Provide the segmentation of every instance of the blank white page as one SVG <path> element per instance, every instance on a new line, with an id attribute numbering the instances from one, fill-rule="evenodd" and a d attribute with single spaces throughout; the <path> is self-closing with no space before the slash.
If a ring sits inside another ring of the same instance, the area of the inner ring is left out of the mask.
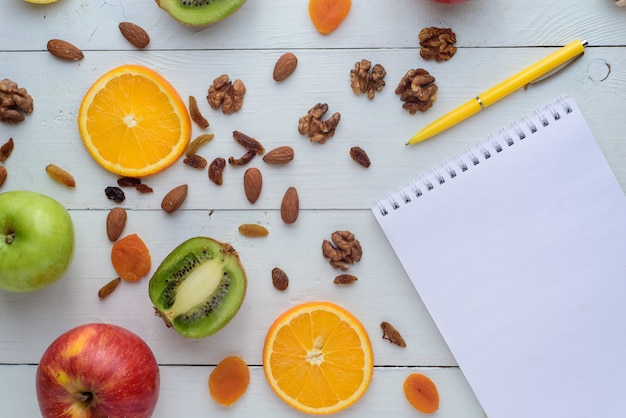
<path id="1" fill-rule="evenodd" d="M 623 391 L 626 386 L 626 326 L 626 199 L 573 98 L 564 97 L 526 117 L 437 169 L 397 189 L 371 209 L 489 418 L 611 418 L 624 416 Z M 412 201 L 404 203 L 405 194 Z"/>

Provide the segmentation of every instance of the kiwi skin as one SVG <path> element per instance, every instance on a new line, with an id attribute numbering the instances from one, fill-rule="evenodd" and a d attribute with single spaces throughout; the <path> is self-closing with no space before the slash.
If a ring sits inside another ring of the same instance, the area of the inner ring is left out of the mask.
<path id="1" fill-rule="evenodd" d="M 184 337 L 198 339 L 211 335 L 223 328 L 237 313 L 243 302 L 247 287 L 247 277 L 237 252 L 230 244 L 221 242 L 209 237 L 195 237 L 187 240 L 175 248 L 161 263 L 150 280 L 148 293 L 156 312 L 157 316 L 161 317 L 167 326 L 172 328 Z"/>
<path id="2" fill-rule="evenodd" d="M 204 26 L 212 24 L 221 20 L 229 16 L 234 13 L 244 4 L 246 0 L 155 0 L 158 6 L 167 12 L 179 22 L 189 26 Z"/>

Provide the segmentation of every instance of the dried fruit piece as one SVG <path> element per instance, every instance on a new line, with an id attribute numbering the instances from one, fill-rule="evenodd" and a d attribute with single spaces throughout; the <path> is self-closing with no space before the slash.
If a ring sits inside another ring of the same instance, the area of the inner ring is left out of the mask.
<path id="1" fill-rule="evenodd" d="M 244 188 L 245 194 L 249 202 L 253 204 L 257 201 L 260 195 L 262 188 L 263 181 L 261 172 L 257 167 L 253 167 L 246 170 L 243 180 L 244 184 Z"/>
<path id="2" fill-rule="evenodd" d="M 49 176 L 54 180 L 68 187 L 75 188 L 76 184 L 74 177 L 70 173 L 59 167 L 53 164 L 48 164 L 45 169 Z"/>
<path id="3" fill-rule="evenodd" d="M 191 119 L 202 129 L 206 129 L 210 125 L 208 121 L 202 114 L 199 109 L 196 98 L 193 96 L 189 96 L 189 110 Z"/>
<path id="4" fill-rule="evenodd" d="M 365 150 L 358 146 L 355 146 L 350 149 L 350 155 L 353 160 L 362 166 L 366 168 L 370 166 L 371 162 Z"/>
<path id="5" fill-rule="evenodd" d="M 287 224 L 293 224 L 297 220 L 299 213 L 299 197 L 297 191 L 295 187 L 291 186 L 286 191 L 283 197 L 281 204 L 281 208 L 280 212 L 282 221 Z"/>
<path id="6" fill-rule="evenodd" d="M 296 56 L 292 52 L 287 52 L 282 55 L 277 61 L 274 67 L 273 76 L 274 81 L 282 81 L 289 77 L 295 70 L 297 66 L 298 61 Z"/>
<path id="7" fill-rule="evenodd" d="M 410 375 L 405 379 L 403 387 L 406 398 L 414 408 L 423 413 L 433 413 L 439 409 L 439 395 L 436 386 L 432 380 L 424 375 L 416 373 Z"/>
<path id="8" fill-rule="evenodd" d="M 120 177 L 122 178 L 118 178 L 117 182 L 118 186 L 123 187 L 135 187 L 141 184 L 141 180 L 139 178 L 127 177 Z"/>
<path id="9" fill-rule="evenodd" d="M 401 335 L 389 322 L 383 321 L 380 325 L 383 332 L 382 338 L 387 340 L 391 343 L 395 344 L 401 347 L 406 347 L 406 343 Z"/>
<path id="10" fill-rule="evenodd" d="M 259 141 L 252 137 L 239 131 L 233 131 L 233 137 L 237 143 L 241 145 L 246 149 L 250 151 L 254 151 L 257 154 L 262 154 L 266 151 L 264 147 Z"/>
<path id="11" fill-rule="evenodd" d="M 229 406 L 235 403 L 246 391 L 250 381 L 250 373 L 247 364 L 239 356 L 228 356 L 219 362 L 215 368 L 211 373 L 208 381 L 209 391 L 213 399 L 218 403 L 225 406 Z"/>
<path id="12" fill-rule="evenodd" d="M 285 164 L 293 160 L 294 156 L 294 151 L 292 147 L 288 146 L 280 146 L 273 149 L 263 156 L 263 161 L 269 164 Z"/>
<path id="13" fill-rule="evenodd" d="M 153 192 L 153 189 L 149 186 L 145 184 L 139 184 L 136 186 L 136 190 L 140 193 L 149 193 Z"/>
<path id="14" fill-rule="evenodd" d="M 107 297 L 117 288 L 120 283 L 122 279 L 118 277 L 105 284 L 98 292 L 98 298 L 103 299 Z"/>
<path id="15" fill-rule="evenodd" d="M 0 147 L 0 162 L 2 162 L 6 161 L 11 154 L 14 148 L 14 143 L 13 138 L 9 138 L 9 140 Z"/>
<path id="16" fill-rule="evenodd" d="M 61 59 L 69 61 L 75 61 L 80 60 L 84 58 L 82 51 L 74 45 L 66 41 L 59 39 L 52 39 L 48 41 L 47 46 L 48 51 L 54 56 Z"/>
<path id="17" fill-rule="evenodd" d="M 342 274 L 335 277 L 333 283 L 334 281 L 334 284 L 342 285 L 346 285 L 355 283 L 358 279 L 356 276 L 349 274 Z"/>
<path id="18" fill-rule="evenodd" d="M 287 274 L 281 269 L 277 267 L 273 268 L 271 273 L 273 286 L 278 290 L 283 291 L 287 289 L 289 283 L 289 279 Z"/>
<path id="19" fill-rule="evenodd" d="M 206 159 L 200 155 L 194 154 L 195 155 L 188 156 L 184 158 L 183 163 L 197 169 L 202 169 L 206 168 L 207 164 L 208 164 Z"/>
<path id="20" fill-rule="evenodd" d="M 19 88 L 16 83 L 8 79 L 2 79 L 0 82 L 0 122 L 3 122 L 11 124 L 16 124 L 25 120 L 25 114 L 29 114 L 32 113 L 34 108 L 33 99 L 24 88 Z"/>
<path id="21" fill-rule="evenodd" d="M 161 208 L 168 213 L 172 213 L 178 209 L 186 199 L 188 191 L 188 184 L 183 184 L 176 187 L 166 194 L 163 199 L 161 204 Z"/>
<path id="22" fill-rule="evenodd" d="M 117 207 L 110 210 L 107 216 L 106 223 L 106 230 L 108 239 L 112 242 L 116 241 L 121 235 L 125 227 L 127 219 L 127 214 L 124 208 Z"/>
<path id="23" fill-rule="evenodd" d="M 120 203 L 124 201 L 125 199 L 125 194 L 119 187 L 109 186 L 105 188 L 105 193 L 108 199 L 115 201 L 115 202 Z"/>
<path id="24" fill-rule="evenodd" d="M 351 6 L 351 0 L 309 0 L 309 14 L 313 24 L 320 34 L 326 35 L 335 30 L 345 18 L 350 10 Z"/>
<path id="25" fill-rule="evenodd" d="M 232 156 L 228 159 L 229 164 L 236 166 L 241 166 L 246 164 L 250 162 L 257 154 L 255 151 L 249 150 L 247 152 L 243 154 L 240 158 L 236 158 Z"/>
<path id="26" fill-rule="evenodd" d="M 4 166 L 0 166 L 0 188 L 4 184 L 8 176 L 8 173 L 5 167 Z"/>
<path id="27" fill-rule="evenodd" d="M 145 48 L 150 42 L 150 38 L 148 34 L 144 29 L 137 25 L 133 23 L 129 22 L 121 22 L 118 26 L 120 31 L 125 38 L 134 46 L 141 49 Z"/>
<path id="28" fill-rule="evenodd" d="M 218 185 L 223 185 L 223 172 L 226 166 L 226 159 L 218 157 L 213 160 L 209 166 L 208 173 L 209 179 L 213 182 Z"/>
<path id="29" fill-rule="evenodd" d="M 214 134 L 201 134 L 192 140 L 187 149 L 185 153 L 188 156 L 195 155 L 201 146 L 209 142 L 214 138 Z"/>
<path id="30" fill-rule="evenodd" d="M 111 259 L 113 266 L 117 273 L 123 280 L 132 282 L 137 281 L 149 273 L 151 266 L 151 259 L 149 251 L 143 240 L 136 234 L 130 234 L 116 241 L 113 245 L 111 252 Z"/>
<path id="31" fill-rule="evenodd" d="M 240 225 L 238 229 L 241 234 L 248 237 L 263 237 L 268 235 L 269 231 L 264 226 L 257 224 L 253 224 L 247 223 L 249 224 L 244 224 Z"/>

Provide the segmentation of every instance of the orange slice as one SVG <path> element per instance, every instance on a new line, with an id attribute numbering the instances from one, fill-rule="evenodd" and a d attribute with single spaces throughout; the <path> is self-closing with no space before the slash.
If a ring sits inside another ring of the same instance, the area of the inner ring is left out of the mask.
<path id="1" fill-rule="evenodd" d="M 340 306 L 327 302 L 308 302 L 294 307 L 279 316 L 271 326 L 265 340 L 263 359 L 264 371 L 269 384 L 279 397 L 296 409 L 311 414 L 328 414 L 342 410 L 355 403 L 365 392 L 369 385 L 373 372 L 373 355 L 370 341 L 366 331 L 360 322 L 349 312 Z"/>
<path id="2" fill-rule="evenodd" d="M 121 176 L 142 177 L 160 172 L 175 162 L 185 150 L 189 142 L 191 131 L 191 123 L 185 104 L 171 84 L 155 71 L 139 65 L 123 65 L 108 72 L 99 78 L 87 92 L 83 99 L 79 110 L 78 119 L 79 130 L 84 144 L 91 155 L 102 167 Z"/>

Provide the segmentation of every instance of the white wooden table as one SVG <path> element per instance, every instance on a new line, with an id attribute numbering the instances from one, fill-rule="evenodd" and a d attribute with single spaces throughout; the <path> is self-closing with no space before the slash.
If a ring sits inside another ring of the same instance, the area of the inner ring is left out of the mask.
<path id="1" fill-rule="evenodd" d="M 283 310 L 306 300 L 328 300 L 344 306 L 362 320 L 372 339 L 376 367 L 370 388 L 358 403 L 337 415 L 346 417 L 419 416 L 403 397 L 402 384 L 409 372 L 421 372 L 431 377 L 440 389 L 441 405 L 436 417 L 483 417 L 480 406 L 370 212 L 371 205 L 386 192 L 560 95 L 569 94 L 576 98 L 622 186 L 626 189 L 626 8 L 617 8 L 611 0 L 497 0 L 472 0 L 460 5 L 440 5 L 427 0 L 353 0 L 352 10 L 341 26 L 327 37 L 317 33 L 309 20 L 306 0 L 249 0 L 234 16 L 203 30 L 185 27 L 157 7 L 153 0 L 63 0 L 48 6 L 31 5 L 19 0 L 4 0 L 0 17 L 0 78 L 10 78 L 34 96 L 35 112 L 19 125 L 0 124 L 0 144 L 13 137 L 16 151 L 4 164 L 10 176 L 0 191 L 28 189 L 48 194 L 69 208 L 75 224 L 77 245 L 74 262 L 64 278 L 48 288 L 31 294 L 0 293 L 0 409 L 5 417 L 38 417 L 34 378 L 37 364 L 48 343 L 70 328 L 86 322 L 114 323 L 137 333 L 151 346 L 161 366 L 161 393 L 154 417 L 257 416 L 285 417 L 299 414 L 277 398 L 266 383 L 261 364 L 263 341 L 268 327 Z M 242 154 L 231 136 L 234 129 L 258 138 L 267 149 L 290 144 L 297 154 L 292 164 L 274 168 L 255 158 L 250 165 L 261 168 L 265 181 L 260 199 L 252 206 L 243 195 L 242 168 L 227 167 L 221 188 L 208 181 L 207 175 L 178 163 L 164 172 L 144 180 L 154 188 L 154 194 L 141 195 L 127 191 L 124 206 L 130 213 L 125 233 L 137 233 L 146 241 L 153 259 L 153 270 L 176 245 L 191 236 L 206 235 L 231 243 L 239 252 L 249 276 L 248 294 L 240 312 L 224 330 L 203 340 L 184 340 L 155 317 L 147 293 L 148 278 L 136 284 L 123 283 L 107 300 L 99 301 L 96 291 L 114 276 L 104 224 L 109 209 L 117 205 L 105 197 L 104 188 L 115 184 L 117 177 L 101 169 L 89 156 L 81 142 L 76 123 L 78 105 L 89 86 L 105 71 L 128 62 L 154 67 L 175 86 L 183 98 L 195 95 L 216 138 L 200 152 L 208 159 Z M 408 148 L 403 143 L 423 125 L 576 37 L 590 41 L 585 55 L 559 75 L 513 95 L 439 137 Z M 252 368 L 251 386 L 241 400 L 229 409 L 216 405 L 208 395 L 207 378 L 216 363 L 229 354 L 241 355 Z M 320 244 L 339 228 L 351 230 L 364 247 L 363 260 L 349 270 L 360 278 L 354 286 L 338 287 L 331 282 L 338 273 L 322 257 Z M 393 91 L 406 70 L 420 67 L 432 72 L 439 86 L 438 101 L 425 114 L 409 115 Z M 210 109 L 204 98 L 213 79 L 224 73 L 244 81 L 248 90 L 241 112 L 227 116 Z M 297 132 L 298 119 L 318 102 L 329 103 L 330 111 L 342 113 L 335 136 L 323 145 L 311 143 Z M 426 26 L 450 27 L 457 33 L 459 52 L 448 62 L 423 61 L 419 55 L 417 33 Z M 371 101 L 353 94 L 348 76 L 355 62 L 365 58 L 385 66 L 387 86 Z M 284 225 L 279 216 L 280 198 L 289 185 L 298 188 L 302 212 L 295 225 Z M 46 52 L 46 42 L 54 37 L 68 40 L 83 50 L 86 58 L 78 62 L 63 62 Z M 147 30 L 152 40 L 147 50 L 136 50 L 119 34 L 118 22 L 133 21 Z M 189 195 L 181 210 L 169 216 L 159 208 L 163 194 L 181 183 L 189 183 Z M 293 51 L 300 60 L 296 72 L 282 84 L 272 81 L 273 62 L 284 52 Z M 77 189 L 67 189 L 49 179 L 43 167 L 52 162 L 70 171 L 76 177 Z M 392 322 L 409 344 L 404 350 L 381 339 L 380 321 Z M 270 230 L 268 238 L 253 239 L 240 236 L 236 227 L 245 222 L 261 223 Z M 288 290 L 280 293 L 271 286 L 270 270 L 279 265 L 291 278 Z M 373 161 L 367 170 L 350 160 L 348 150 L 356 144 L 365 149 Z"/>

